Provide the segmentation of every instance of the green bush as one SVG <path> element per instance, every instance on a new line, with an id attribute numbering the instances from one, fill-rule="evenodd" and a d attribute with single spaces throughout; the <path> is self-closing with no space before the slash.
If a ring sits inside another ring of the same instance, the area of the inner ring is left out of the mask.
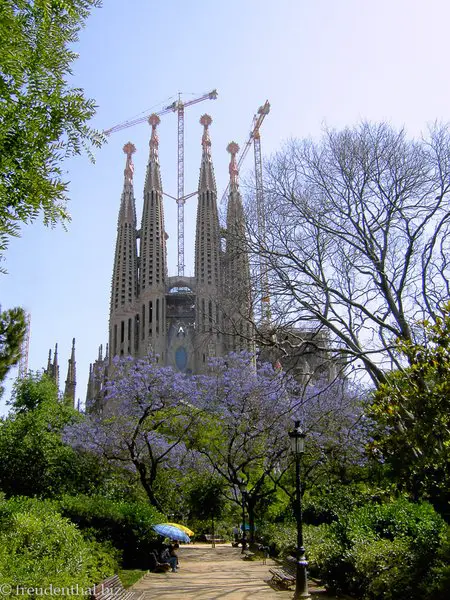
<path id="1" fill-rule="evenodd" d="M 303 502 L 303 519 L 305 523 L 313 525 L 328 524 L 338 520 L 342 516 L 347 514 L 359 506 L 363 505 L 368 502 L 372 494 L 369 490 L 358 484 L 354 485 L 336 485 L 315 489 L 313 493 L 306 493 Z"/>
<path id="2" fill-rule="evenodd" d="M 148 568 L 148 554 L 154 546 L 157 535 L 151 527 L 158 523 L 165 522 L 166 518 L 150 505 L 145 503 L 117 501 L 100 496 L 63 496 L 59 503 L 61 513 L 79 526 L 86 536 L 102 542 L 107 541 L 122 552 L 122 564 L 124 568 Z"/>
<path id="3" fill-rule="evenodd" d="M 424 598 L 432 600 L 447 600 L 450 596 L 450 527 L 447 527 L 444 533 L 442 543 L 437 551 L 435 559 L 427 575 L 423 580 L 421 584 L 421 588 Z"/>
<path id="4" fill-rule="evenodd" d="M 76 586 L 88 588 L 115 572 L 117 568 L 117 558 L 111 548 L 98 543 L 85 540 L 77 527 L 55 511 L 51 503 L 22 498 L 0 503 L 0 581 L 15 588 L 16 586 L 45 588 L 51 585 L 55 587 L 67 587 Z"/>
<path id="5" fill-rule="evenodd" d="M 297 530 L 295 522 L 287 524 L 266 524 L 261 527 L 260 536 L 265 545 L 269 546 L 271 555 L 276 557 L 283 558 L 289 555 L 295 555 L 297 540 Z M 320 558 L 330 552 L 330 544 L 328 535 L 329 525 L 323 524 L 318 526 L 308 525 L 303 525 L 303 536 L 307 559 L 309 564 L 308 570 L 313 575 L 317 575 Z"/>
<path id="6" fill-rule="evenodd" d="M 412 600 L 427 598 L 427 590 L 422 589 L 422 584 L 433 567 L 443 563 L 438 561 L 447 525 L 428 503 L 416 504 L 410 503 L 405 500 L 398 500 L 387 504 L 363 506 L 353 511 L 347 516 L 330 525 L 323 546 L 319 547 L 316 559 L 319 572 L 328 588 L 336 592 L 345 592 L 367 600 Z"/>

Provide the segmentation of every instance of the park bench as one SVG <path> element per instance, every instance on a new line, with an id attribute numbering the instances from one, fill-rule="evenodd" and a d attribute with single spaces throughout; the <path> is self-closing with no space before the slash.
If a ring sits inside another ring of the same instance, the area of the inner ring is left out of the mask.
<path id="1" fill-rule="evenodd" d="M 135 592 L 125 589 L 118 575 L 116 574 L 95 585 L 92 590 L 91 600 L 131 600 L 136 597 Z"/>
<path id="2" fill-rule="evenodd" d="M 223 539 L 212 535 L 213 534 L 206 534 L 204 535 L 206 542 L 213 543 L 225 543 L 226 540 Z"/>
<path id="3" fill-rule="evenodd" d="M 297 563 L 293 557 L 287 557 L 282 564 L 276 567 L 270 568 L 269 571 L 272 575 L 272 582 L 273 582 L 283 587 L 289 588 L 290 586 L 295 584 L 296 578 L 296 573 Z"/>

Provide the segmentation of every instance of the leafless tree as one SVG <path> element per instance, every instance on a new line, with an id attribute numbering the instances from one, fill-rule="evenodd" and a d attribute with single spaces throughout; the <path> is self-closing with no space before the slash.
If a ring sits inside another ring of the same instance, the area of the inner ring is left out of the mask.
<path id="1" fill-rule="evenodd" d="M 300 328 L 310 326 L 325 329 L 332 344 L 330 351 L 341 356 L 347 365 L 362 366 L 376 384 L 383 381 L 387 368 L 401 368 L 400 359 L 395 349 L 395 339 L 414 340 L 419 319 L 436 320 L 442 301 L 449 298 L 449 257 L 450 137 L 447 126 L 434 125 L 421 140 L 409 140 L 404 130 L 397 131 L 386 124 L 363 123 L 357 127 L 340 131 L 326 131 L 320 142 L 292 140 L 268 162 L 265 174 L 265 235 L 259 236 L 254 201 L 247 202 L 247 219 L 255 266 L 263 257 L 269 272 L 272 328 Z"/>

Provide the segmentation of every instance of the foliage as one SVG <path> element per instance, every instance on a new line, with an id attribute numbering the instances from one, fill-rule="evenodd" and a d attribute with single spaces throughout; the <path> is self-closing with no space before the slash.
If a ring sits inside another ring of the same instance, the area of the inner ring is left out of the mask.
<path id="1" fill-rule="evenodd" d="M 245 503 L 253 538 L 258 513 L 266 513 L 275 503 L 274 512 L 279 512 L 295 489 L 288 433 L 294 417 L 300 416 L 308 433 L 307 481 L 312 485 L 313 480 L 341 481 L 350 476 L 350 470 L 364 460 L 364 429 L 362 425 L 362 408 L 358 390 L 337 379 L 334 383 L 318 382 L 302 395 L 297 382 L 285 373 L 274 370 L 270 364 L 255 365 L 252 355 L 231 353 L 224 358 L 212 360 L 205 374 L 188 377 L 168 367 L 161 367 L 151 358 L 137 361 L 130 358 L 116 359 L 106 388 L 103 413 L 87 415 L 85 419 L 67 428 L 64 437 L 74 448 L 96 453 L 115 465 L 125 468 L 138 478 L 150 502 L 161 511 L 183 514 L 202 519 L 206 518 L 205 507 L 220 496 L 205 483 L 214 479 L 219 483 L 224 497 L 239 508 L 234 515 L 228 514 L 232 523 L 242 504 L 241 484 L 246 484 Z M 194 492 L 199 475 L 204 481 Z M 219 505 L 214 518 L 219 518 Z"/>
<path id="2" fill-rule="evenodd" d="M 147 503 L 139 502 L 114 501 L 101 496 L 79 496 L 63 496 L 59 503 L 59 509 L 63 515 L 71 520 L 89 537 L 102 542 L 109 542 L 122 552 L 122 563 L 125 568 L 148 568 L 147 557 L 157 537 L 151 526 L 166 521 L 165 517 Z"/>
<path id="3" fill-rule="evenodd" d="M 117 563 L 114 551 L 109 547 L 85 540 L 76 526 L 60 515 L 50 503 L 23 498 L 0 503 L 0 579 L 4 585 L 45 588 L 51 585 L 55 587 L 69 587 L 78 585 L 82 588 L 88 588 L 115 572 Z"/>
<path id="4" fill-rule="evenodd" d="M 368 432 L 364 411 L 367 393 L 365 389 L 351 384 L 345 379 L 336 378 L 333 382 L 321 380 L 307 386 L 304 392 L 301 407 L 298 411 L 306 434 L 306 450 L 302 460 L 303 472 L 303 487 L 307 489 L 315 486 L 328 485 L 338 486 L 356 481 L 363 475 L 367 465 L 365 450 Z"/>
<path id="5" fill-rule="evenodd" d="M 260 235 L 255 203 L 251 199 L 248 206 L 252 260 L 258 266 L 263 259 L 267 266 L 270 283 L 272 326 L 263 338 L 263 344 L 271 345 L 274 332 L 312 324 L 329 333 L 329 341 L 322 350 L 357 370 L 362 368 L 376 384 L 384 381 L 384 369 L 391 365 L 399 368 L 403 363 L 395 348 L 395 339 L 415 341 L 415 321 L 425 315 L 433 322 L 438 314 L 436 308 L 448 295 L 449 278 L 447 264 L 450 236 L 448 197 L 450 190 L 450 137 L 448 127 L 435 125 L 422 140 L 409 139 L 404 130 L 396 130 L 385 123 L 375 124 L 364 122 L 357 126 L 339 131 L 327 130 L 320 141 L 292 140 L 268 162 L 264 184 L 267 207 L 264 236 Z M 299 356 L 304 346 L 300 340 L 290 354 Z"/>
<path id="6" fill-rule="evenodd" d="M 431 600 L 447 600 L 450 594 L 450 526 L 445 533 L 442 545 L 438 548 L 436 558 L 426 576 L 421 584 L 421 589 L 423 590 L 424 598 L 428 598 Z"/>
<path id="7" fill-rule="evenodd" d="M 130 357 L 114 359 L 112 374 L 105 386 L 105 410 L 100 414 L 87 415 L 83 421 L 66 429 L 65 439 L 78 449 L 94 452 L 108 460 L 113 464 L 128 468 L 138 476 L 151 504 L 160 510 L 162 498 L 157 496 L 157 480 L 161 471 L 172 469 L 174 473 L 185 462 L 187 451 L 184 442 L 187 432 L 198 417 L 198 409 L 194 409 L 198 392 L 194 379 L 175 371 L 170 367 L 161 367 L 153 357 L 137 360 Z"/>
<path id="8" fill-rule="evenodd" d="M 356 509 L 329 526 L 323 543 L 318 549 L 315 559 L 321 576 L 328 588 L 335 591 L 349 593 L 364 600 L 384 599 L 413 600 L 427 597 L 427 592 L 420 586 L 434 566 L 442 566 L 439 552 L 449 527 L 428 503 L 413 504 L 401 499 L 394 502 L 380 505 L 369 504 Z"/>
<path id="9" fill-rule="evenodd" d="M 292 412 L 299 403 L 299 399 L 294 392 L 294 383 L 279 372 L 275 371 L 269 363 L 255 369 L 252 356 L 245 353 L 238 354 L 232 353 L 226 357 L 211 361 L 208 374 L 197 378 L 203 395 L 202 399 L 205 407 L 199 427 L 188 431 L 193 446 L 207 459 L 214 470 L 228 485 L 229 490 L 228 497 L 240 505 L 242 501 L 239 489 L 243 482 L 246 486 L 245 503 L 250 525 L 250 540 L 254 537 L 255 508 L 258 503 L 274 495 L 278 481 L 286 470 L 287 466 L 275 473 L 285 459 L 288 448 L 287 432 L 291 422 Z"/>
<path id="10" fill-rule="evenodd" d="M 37 409 L 43 402 L 57 402 L 58 398 L 58 388 L 54 380 L 45 374 L 29 372 L 23 379 L 18 379 L 14 384 L 10 400 L 7 404 L 11 406 L 13 414 L 20 414 Z"/>
<path id="11" fill-rule="evenodd" d="M 196 485 L 191 485 L 189 492 L 189 503 L 191 507 L 190 515 L 196 518 L 206 520 L 217 519 L 221 518 L 224 510 L 225 501 L 224 492 L 224 481 L 217 478 L 212 477 L 206 480 L 203 476 L 200 480 L 196 481 Z"/>
<path id="12" fill-rule="evenodd" d="M 44 375 L 31 374 L 16 384 L 13 399 L 13 411 L 6 417 L 0 420 L 0 488 L 9 496 L 19 495 L 49 497 L 70 491 L 87 491 L 98 486 L 105 476 L 97 458 L 84 453 L 77 453 L 61 440 L 61 432 L 70 423 L 74 422 L 81 417 L 78 412 L 58 400 L 56 386 Z"/>
<path id="13" fill-rule="evenodd" d="M 377 391 L 368 414 L 374 421 L 374 441 L 368 446 L 373 456 L 389 465 L 392 476 L 399 486 L 406 489 L 416 498 L 429 498 L 443 514 L 450 516 L 450 314 L 450 304 L 444 308 L 442 317 L 438 317 L 433 325 L 425 321 L 423 332 L 424 341 L 419 344 L 403 341 L 398 344 L 399 352 L 407 357 L 410 367 L 394 372 L 387 377 L 387 381 Z"/>
<path id="14" fill-rule="evenodd" d="M 71 73 L 72 64 L 77 57 L 73 47 L 92 7 L 100 6 L 100 0 L 0 0 L 0 38 L 2 42 L 0 50 L 0 102 L 1 108 L 0 131 L 0 252 L 6 248 L 8 236 L 18 235 L 20 223 L 33 221 L 42 210 L 44 223 L 52 225 L 59 221 L 67 221 L 69 217 L 66 207 L 67 185 L 61 165 L 64 158 L 81 153 L 83 147 L 91 157 L 90 146 L 100 146 L 102 138 L 86 124 L 96 112 L 94 102 L 85 98 L 82 89 L 70 87 L 67 80 Z"/>
<path id="15" fill-rule="evenodd" d="M 20 359 L 21 345 L 26 332 L 25 312 L 21 307 L 11 309 L 0 312 L 0 384 L 5 378 L 10 368 L 18 363 Z M 0 396 L 2 395 L 3 389 L 0 385 Z M 1 241 L 1 232 L 0 234 L 0 243 Z"/>
<path id="16" fill-rule="evenodd" d="M 308 490 L 303 499 L 303 518 L 304 522 L 312 525 L 329 524 L 335 521 L 349 513 L 358 506 L 361 506 L 369 501 L 372 495 L 372 491 L 361 484 L 356 483 L 344 485 L 339 485 L 334 483 L 330 483 L 315 488 L 311 492 Z"/>

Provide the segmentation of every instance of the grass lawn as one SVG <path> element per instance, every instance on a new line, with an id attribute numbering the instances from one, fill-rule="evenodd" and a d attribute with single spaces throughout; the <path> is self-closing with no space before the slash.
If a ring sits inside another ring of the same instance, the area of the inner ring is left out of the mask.
<path id="1" fill-rule="evenodd" d="M 148 572 L 145 570 L 119 570 L 118 574 L 121 581 L 124 587 L 124 588 L 128 588 L 135 583 L 144 576 Z"/>

